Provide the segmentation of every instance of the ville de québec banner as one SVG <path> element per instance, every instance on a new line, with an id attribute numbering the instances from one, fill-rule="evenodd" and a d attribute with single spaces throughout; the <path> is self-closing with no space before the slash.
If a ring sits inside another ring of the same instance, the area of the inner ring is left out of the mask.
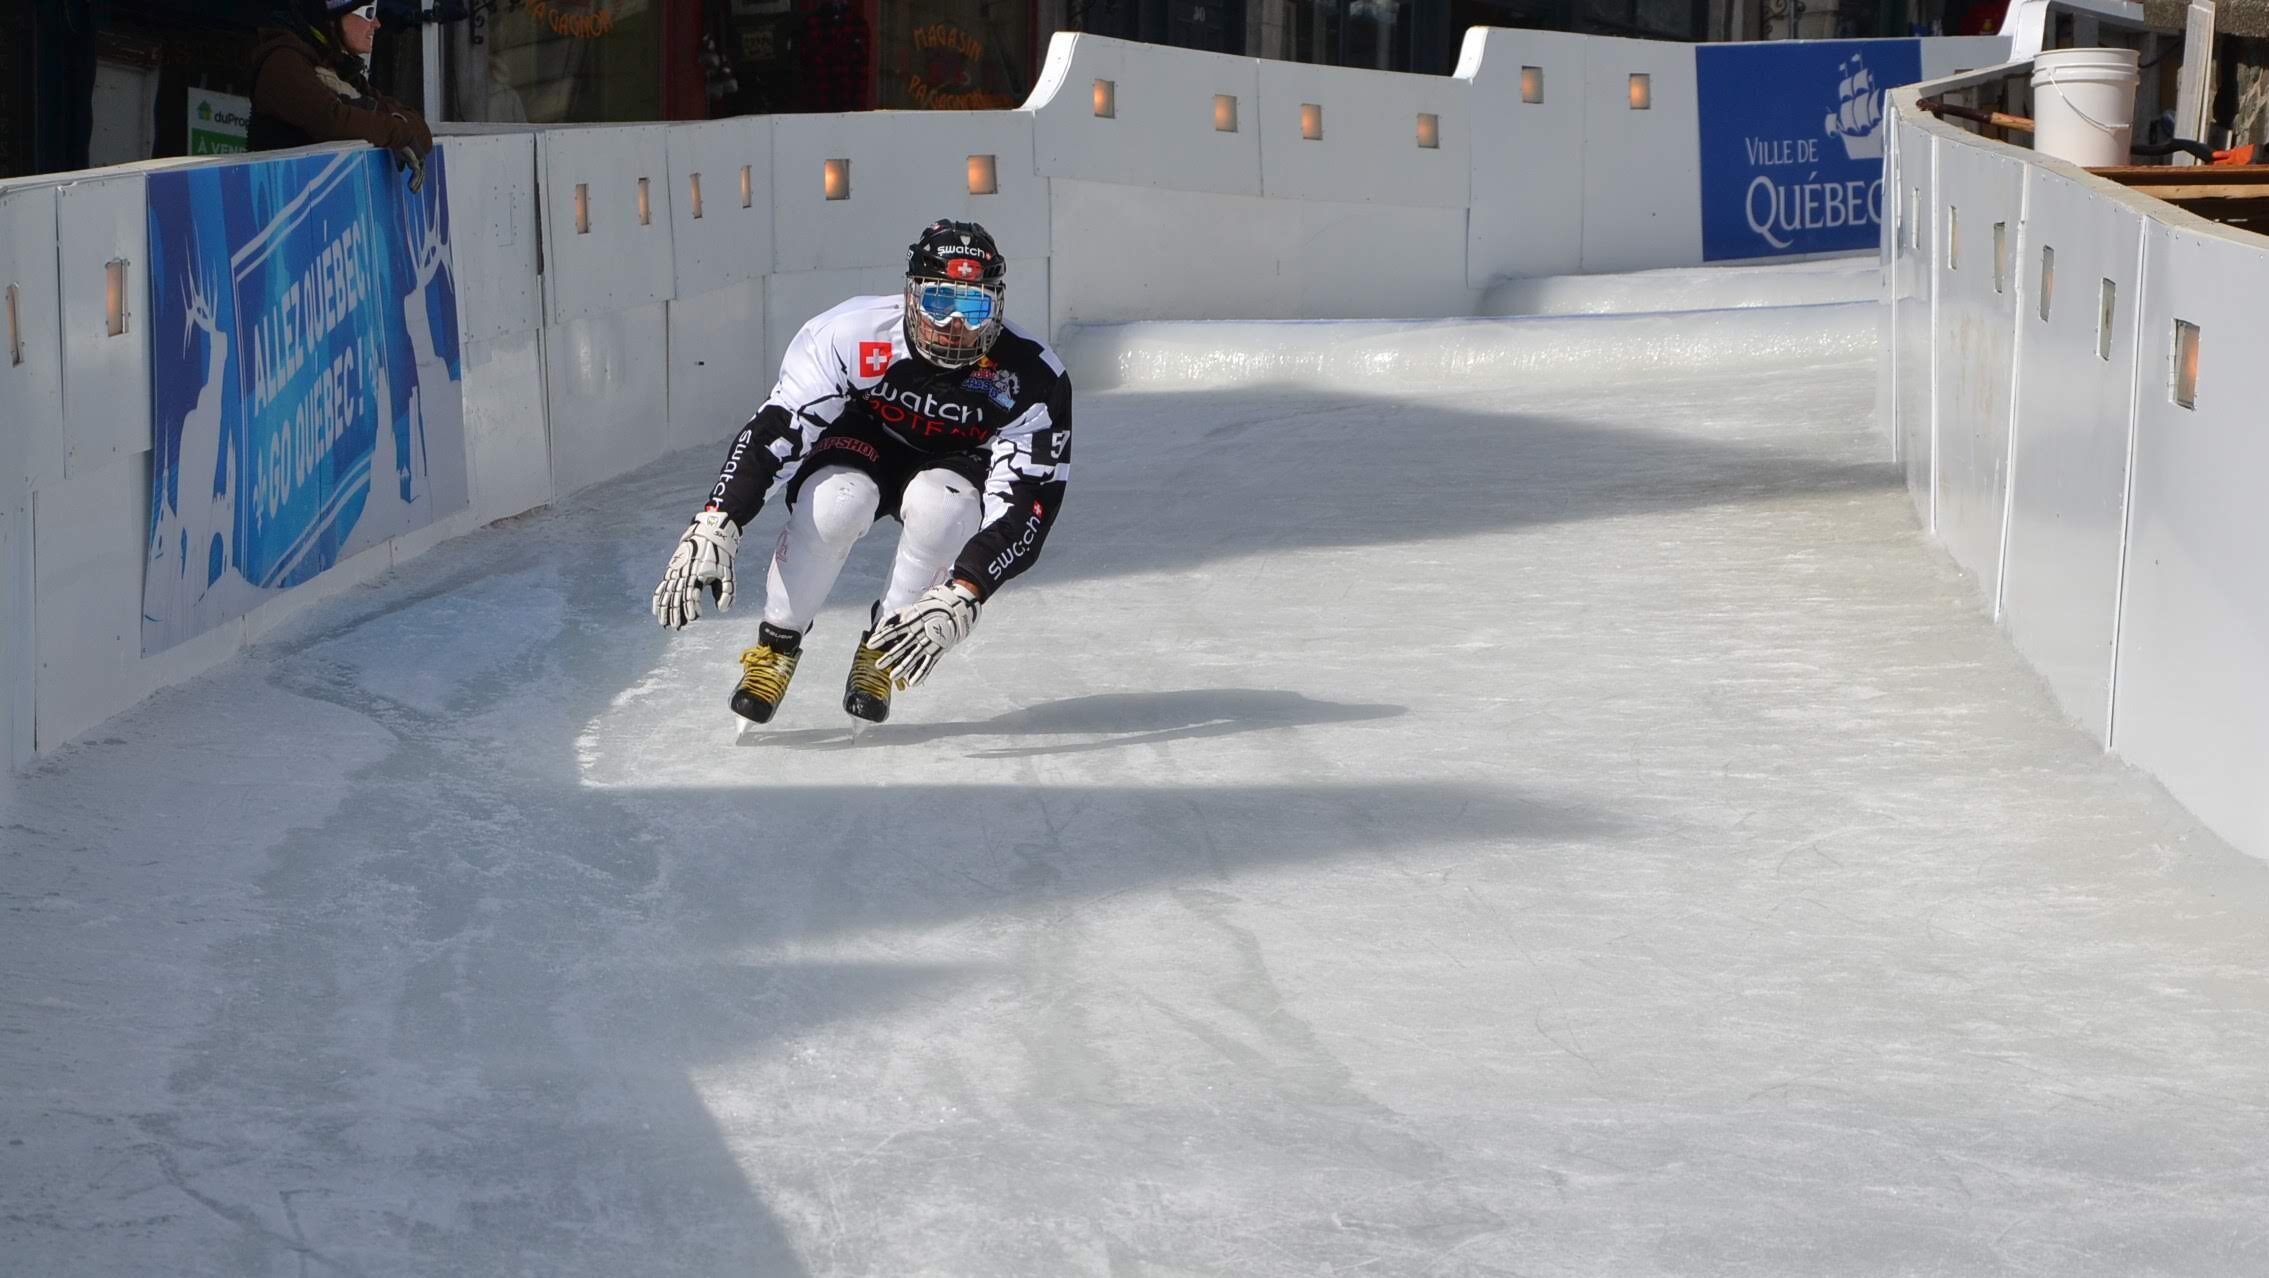
<path id="1" fill-rule="evenodd" d="M 1866 250 L 1876 247 L 1883 208 L 1884 90 L 1921 79 L 1919 39 L 1713 44 L 1696 47 L 1704 259 L 1708 261 Z"/>
<path id="2" fill-rule="evenodd" d="M 464 509 L 467 491 L 460 361 L 443 155 L 431 155 L 419 193 L 387 154 L 370 148 L 151 174 L 147 181 L 154 443 L 142 651 L 152 655 L 232 619 L 352 555 Z"/>

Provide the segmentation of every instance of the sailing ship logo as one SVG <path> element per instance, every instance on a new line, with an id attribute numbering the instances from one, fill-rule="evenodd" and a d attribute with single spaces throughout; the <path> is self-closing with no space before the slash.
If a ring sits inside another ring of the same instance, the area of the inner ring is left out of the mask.
<path id="1" fill-rule="evenodd" d="M 1883 155 L 1881 98 L 1882 92 L 1860 56 L 1855 54 L 1839 64 L 1838 104 L 1836 111 L 1825 118 L 1825 133 L 1841 139 L 1848 160 L 1880 160 Z"/>

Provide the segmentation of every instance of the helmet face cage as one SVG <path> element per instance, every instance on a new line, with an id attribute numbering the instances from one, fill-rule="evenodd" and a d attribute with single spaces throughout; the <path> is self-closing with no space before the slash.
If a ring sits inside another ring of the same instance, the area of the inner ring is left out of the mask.
<path id="1" fill-rule="evenodd" d="M 906 325 L 910 344 L 927 361 L 945 368 L 957 368 L 972 364 L 987 354 L 1001 332 L 1004 289 L 999 280 L 971 283 L 910 275 L 905 292 Z"/>

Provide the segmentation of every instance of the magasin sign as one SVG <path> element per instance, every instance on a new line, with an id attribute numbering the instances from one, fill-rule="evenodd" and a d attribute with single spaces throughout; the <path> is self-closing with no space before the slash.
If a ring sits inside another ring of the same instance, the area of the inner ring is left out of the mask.
<path id="1" fill-rule="evenodd" d="M 1920 79 L 1920 41 L 1909 39 L 1704 45 L 1696 49 L 1704 258 L 1718 260 L 1861 250 L 1877 244 L 1883 204 L 1884 89 Z"/>

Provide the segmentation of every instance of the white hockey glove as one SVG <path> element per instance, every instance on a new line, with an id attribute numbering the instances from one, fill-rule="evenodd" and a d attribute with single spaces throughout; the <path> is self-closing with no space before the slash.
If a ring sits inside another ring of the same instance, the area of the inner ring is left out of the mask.
<path id="1" fill-rule="evenodd" d="M 968 636 L 976 622 L 980 601 L 964 586 L 957 582 L 934 587 L 912 603 L 881 619 L 874 627 L 867 644 L 878 652 L 877 667 L 890 674 L 902 689 L 918 685 L 946 652 Z"/>
<path id="2" fill-rule="evenodd" d="M 664 628 L 681 628 L 702 615 L 701 596 L 705 588 L 715 597 L 720 612 L 729 611 L 734 597 L 734 565 L 740 531 L 722 511 L 706 510 L 697 515 L 676 546 L 664 576 L 653 595 L 652 611 Z"/>

